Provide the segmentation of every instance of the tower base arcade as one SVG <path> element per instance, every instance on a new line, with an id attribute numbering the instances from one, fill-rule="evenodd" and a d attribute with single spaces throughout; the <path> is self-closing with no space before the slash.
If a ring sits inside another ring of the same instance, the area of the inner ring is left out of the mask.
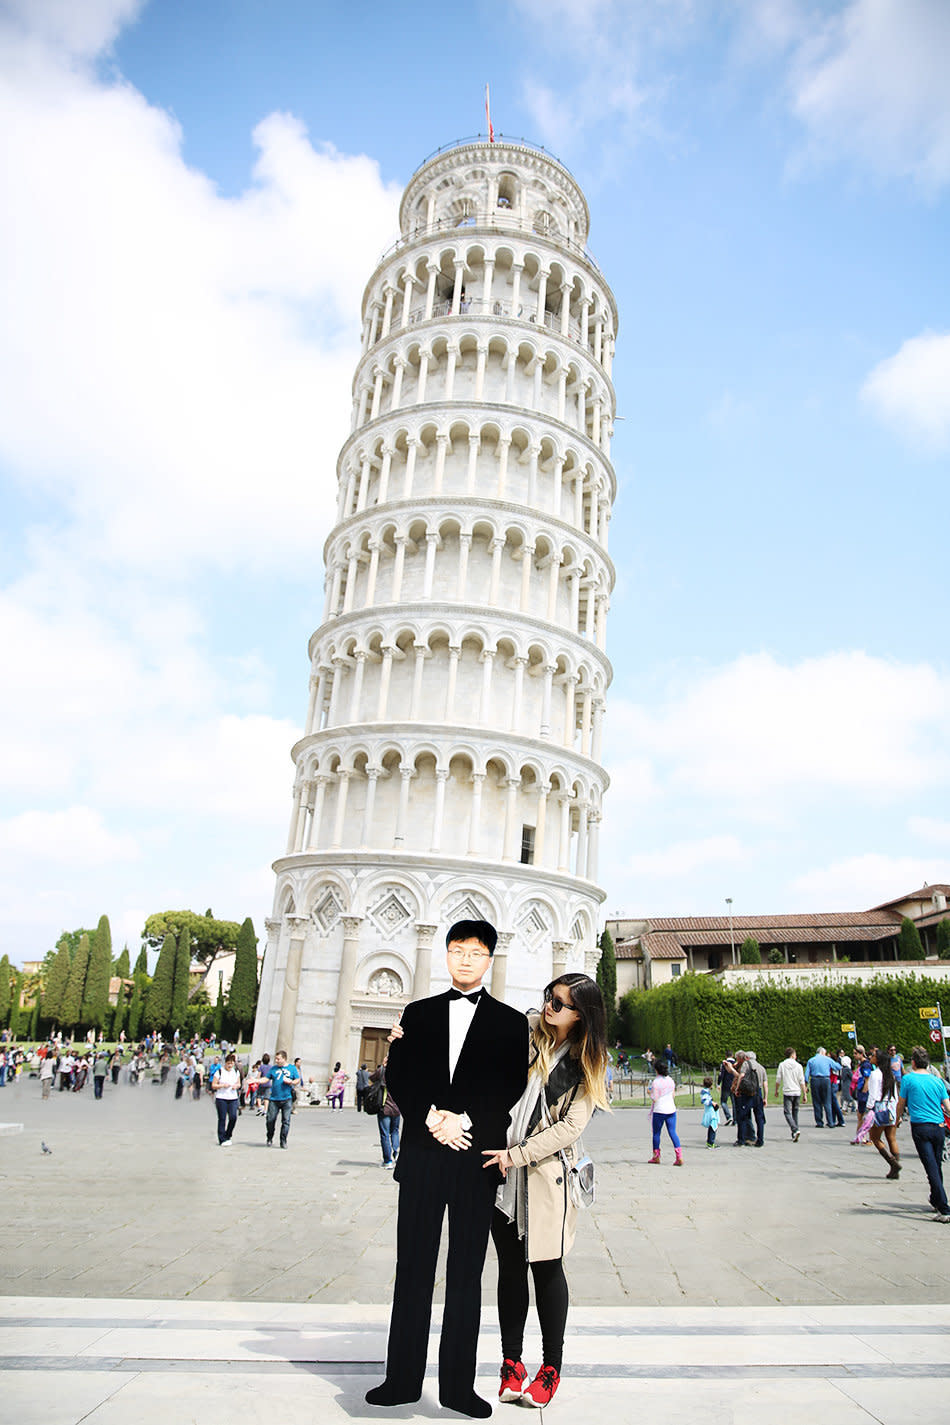
<path id="1" fill-rule="evenodd" d="M 321 854 L 318 864 L 289 856 L 276 863 L 278 913 L 266 923 L 267 941 L 252 1052 L 254 1057 L 281 1049 L 302 1060 L 305 1081 L 313 1074 L 318 1084 L 338 1059 L 352 1078 L 360 1062 L 378 1063 L 392 1022 L 410 1000 L 439 992 L 449 985 L 444 956 L 444 933 L 456 919 L 487 918 L 500 932 L 488 984 L 493 994 L 522 1009 L 539 1006 L 544 985 L 564 970 L 594 971 L 598 956 L 595 932 L 604 892 L 592 884 L 549 872 L 540 884 L 536 869 L 526 865 L 500 869 L 497 862 L 430 857 L 414 869 L 403 853 L 377 854 L 371 866 L 348 855 Z"/>

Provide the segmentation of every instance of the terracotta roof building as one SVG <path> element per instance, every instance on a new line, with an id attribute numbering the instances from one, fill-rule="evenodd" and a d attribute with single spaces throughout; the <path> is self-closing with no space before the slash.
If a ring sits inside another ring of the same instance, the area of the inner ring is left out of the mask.
<path id="1" fill-rule="evenodd" d="M 916 923 L 927 957 L 936 956 L 936 926 L 949 915 L 950 884 L 930 885 L 865 911 L 745 916 L 664 917 L 608 920 L 606 925 L 615 943 L 619 993 L 664 983 L 687 971 L 717 973 L 737 966 L 741 942 L 751 935 L 760 945 L 763 962 L 773 961 L 780 966 L 828 967 L 845 963 L 880 969 L 899 960 L 899 935 L 902 918 L 908 917 Z"/>

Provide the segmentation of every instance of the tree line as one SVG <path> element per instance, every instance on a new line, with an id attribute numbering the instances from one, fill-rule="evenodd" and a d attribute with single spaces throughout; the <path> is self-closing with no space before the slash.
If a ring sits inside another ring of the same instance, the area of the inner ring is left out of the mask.
<path id="1" fill-rule="evenodd" d="M 190 911 L 169 911 L 148 917 L 143 934 L 144 942 L 132 970 L 127 946 L 114 958 L 109 918 L 103 914 L 94 930 L 82 928 L 62 933 L 33 981 L 10 964 L 7 954 L 0 958 L 0 1027 L 8 1027 L 16 1037 L 34 1039 L 61 1030 L 72 1035 L 101 1030 L 106 1038 L 116 1041 L 124 1031 L 128 1039 L 137 1040 L 148 1031 L 186 1035 L 214 1033 L 234 1038 L 249 1037 L 253 1025 L 258 989 L 256 936 L 251 918 L 241 923 L 217 920 L 209 910 L 202 916 Z M 226 997 L 220 980 L 214 1005 L 203 986 L 192 987 L 192 961 L 206 967 L 223 951 L 235 952 L 234 971 Z M 147 949 L 160 951 L 153 976 L 148 974 Z M 120 979 L 116 1004 L 109 1003 L 110 979 Z"/>

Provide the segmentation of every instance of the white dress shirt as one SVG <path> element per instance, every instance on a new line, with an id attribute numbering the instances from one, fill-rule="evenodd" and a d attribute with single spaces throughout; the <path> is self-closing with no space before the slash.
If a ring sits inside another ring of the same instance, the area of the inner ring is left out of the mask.
<path id="1" fill-rule="evenodd" d="M 477 1008 L 477 1002 L 464 998 L 452 999 L 449 1004 L 449 1078 L 453 1078 L 465 1039 Z"/>

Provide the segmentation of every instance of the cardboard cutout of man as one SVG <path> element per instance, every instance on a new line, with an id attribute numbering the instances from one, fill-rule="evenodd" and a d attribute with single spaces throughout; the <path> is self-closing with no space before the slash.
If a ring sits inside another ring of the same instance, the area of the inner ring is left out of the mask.
<path id="1" fill-rule="evenodd" d="M 524 1092 L 527 1077 L 528 1031 L 526 1016 L 492 997 L 480 986 L 494 953 L 498 933 L 488 922 L 467 920 L 453 924 L 445 939 L 452 990 L 408 1005 L 402 1016 L 403 1037 L 391 1044 L 386 1082 L 403 1115 L 403 1137 L 394 1175 L 399 1187 L 396 1275 L 384 1382 L 365 1395 L 369 1404 L 391 1406 L 415 1402 L 422 1394 L 435 1273 L 443 1218 L 448 1209 L 449 1234 L 445 1298 L 439 1356 L 439 1400 L 443 1406 L 477 1418 L 489 1417 L 492 1407 L 474 1392 L 482 1275 L 497 1184 L 502 1180 L 496 1169 L 484 1171 L 480 1152 L 506 1141 L 511 1109 Z"/>

